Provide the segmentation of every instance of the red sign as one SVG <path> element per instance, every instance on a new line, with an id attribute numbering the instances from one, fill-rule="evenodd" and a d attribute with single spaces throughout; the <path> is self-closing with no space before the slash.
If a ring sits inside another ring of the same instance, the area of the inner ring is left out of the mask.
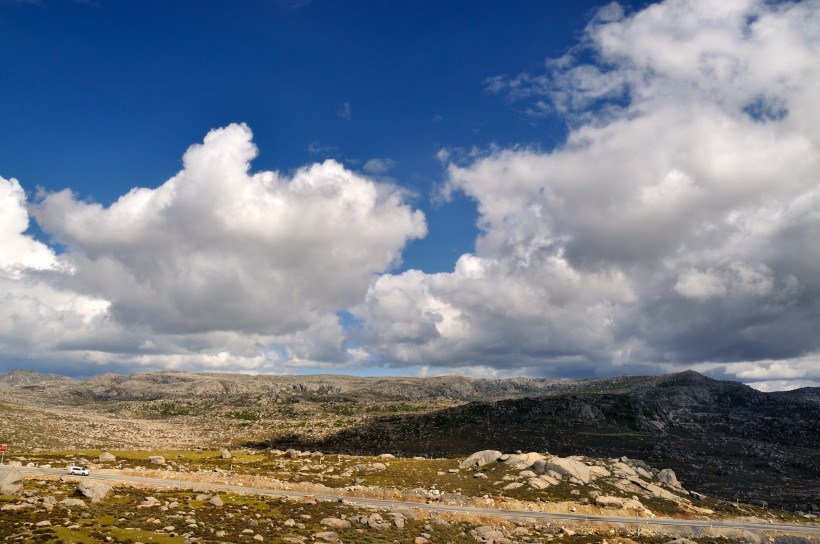
<path id="1" fill-rule="evenodd" d="M 0 452 L 6 452 L 7 450 L 7 444 L 0 444 Z"/>

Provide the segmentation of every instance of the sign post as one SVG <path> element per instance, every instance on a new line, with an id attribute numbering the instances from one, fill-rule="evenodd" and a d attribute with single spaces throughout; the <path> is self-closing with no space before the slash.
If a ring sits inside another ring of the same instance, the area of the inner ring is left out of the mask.
<path id="1" fill-rule="evenodd" d="M 4 464 L 4 455 L 7 450 L 8 449 L 7 444 L 0 444 L 0 465 Z"/>

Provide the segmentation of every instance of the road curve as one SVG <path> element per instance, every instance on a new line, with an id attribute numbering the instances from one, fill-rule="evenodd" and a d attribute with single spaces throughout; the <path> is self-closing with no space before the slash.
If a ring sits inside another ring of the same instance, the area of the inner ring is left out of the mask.
<path id="1" fill-rule="evenodd" d="M 758 523 L 731 521 L 690 520 L 664 518 L 647 518 L 561 513 L 553 513 L 519 510 L 507 510 L 451 505 L 422 503 L 355 497 L 338 494 L 321 494 L 234 485 L 199 482 L 177 479 L 168 479 L 106 474 L 95 472 L 86 477 L 68 475 L 64 470 L 20 467 L 20 471 L 25 474 L 56 476 L 63 476 L 77 480 L 90 479 L 142 484 L 162 487 L 203 489 L 283 497 L 314 497 L 319 500 L 342 501 L 349 504 L 365 506 L 375 506 L 389 509 L 402 508 L 412 508 L 429 511 L 456 513 L 507 518 L 519 518 L 523 517 L 542 520 L 568 520 L 595 523 L 619 523 L 641 525 L 653 525 L 695 528 L 716 528 L 782 532 L 811 535 L 820 535 L 820 526 L 768 523 Z"/>

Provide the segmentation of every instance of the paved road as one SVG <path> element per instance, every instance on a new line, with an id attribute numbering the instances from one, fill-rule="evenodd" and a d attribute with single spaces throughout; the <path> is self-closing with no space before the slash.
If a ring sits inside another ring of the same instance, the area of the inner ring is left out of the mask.
<path id="1" fill-rule="evenodd" d="M 812 535 L 820 535 L 820 525 L 800 525 L 769 523 L 755 523 L 732 521 L 687 520 L 665 518 L 644 518 L 613 516 L 536 512 L 520 510 L 507 510 L 438 504 L 432 504 L 351 497 L 339 494 L 316 494 L 293 491 L 191 481 L 106 474 L 95 472 L 88 477 L 68 476 L 64 470 L 33 468 L 19 468 L 23 473 L 55 476 L 65 476 L 79 480 L 85 478 L 118 482 L 128 482 L 162 487 L 203 489 L 252 494 L 286 497 L 314 497 L 319 500 L 343 501 L 350 504 L 381 507 L 389 509 L 402 508 L 416 508 L 422 510 L 492 516 L 507 518 L 518 518 L 523 517 L 547 520 L 564 520 L 583 521 L 593 523 L 619 523 L 641 525 L 658 525 L 696 528 L 711 527 L 718 528 L 784 532 Z"/>

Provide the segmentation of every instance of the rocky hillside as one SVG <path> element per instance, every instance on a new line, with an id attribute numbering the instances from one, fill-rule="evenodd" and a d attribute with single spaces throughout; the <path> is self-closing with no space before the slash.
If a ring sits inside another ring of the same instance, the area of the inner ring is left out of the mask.
<path id="1" fill-rule="evenodd" d="M 365 378 L 345 376 L 262 376 L 160 372 L 124 376 L 107 374 L 86 381 L 16 370 L 0 378 L 1 408 L 9 415 L 1 439 L 16 448 L 166 447 L 247 444 L 359 454 L 393 454 L 451 457 L 486 449 L 534 451 L 611 458 L 627 457 L 674 469 L 686 487 L 727 499 L 761 499 L 787 505 L 820 501 L 820 388 L 766 394 L 736 382 L 716 381 L 693 372 L 651 377 L 623 377 L 574 381 L 528 379 L 486 380 L 457 377 L 415 378 Z"/>
<path id="2" fill-rule="evenodd" d="M 285 376 L 217 374 L 165 371 L 127 375 L 104 374 L 85 381 L 79 381 L 60 376 L 21 370 L 16 370 L 0 377 L 0 389 L 42 392 L 50 400 L 59 399 L 76 402 L 150 400 L 198 397 L 205 398 L 248 397 L 334 401 L 365 400 L 405 400 L 418 401 L 442 399 L 464 401 L 492 398 L 496 399 L 543 395 L 564 390 L 579 382 L 523 378 L 490 380 L 451 376 L 424 378 L 370 378 L 335 375 Z"/>
<path id="3" fill-rule="evenodd" d="M 601 457 L 629 456 L 674 469 L 688 488 L 729 499 L 761 499 L 780 504 L 819 502 L 820 490 L 820 389 L 765 394 L 735 382 L 716 381 L 692 372 L 659 377 L 627 379 L 595 384 L 604 393 L 580 389 L 541 397 L 472 403 L 429 414 L 414 414 L 375 418 L 362 426 L 344 430 L 310 446 L 329 451 L 364 453 L 388 451 L 405 455 L 443 456 L 467 453 L 481 449 L 545 451 L 561 455 L 585 454 Z M 279 441 L 279 446 L 305 446 L 296 436 Z"/>

